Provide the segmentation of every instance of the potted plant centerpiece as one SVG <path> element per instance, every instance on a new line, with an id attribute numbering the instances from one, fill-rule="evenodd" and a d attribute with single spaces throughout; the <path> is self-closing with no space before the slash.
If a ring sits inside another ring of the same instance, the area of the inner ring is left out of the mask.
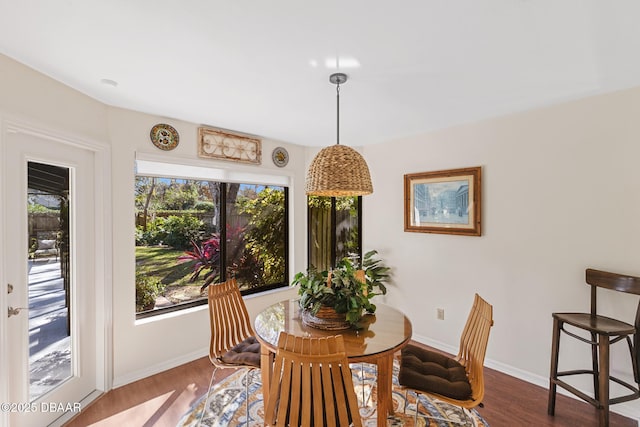
<path id="1" fill-rule="evenodd" d="M 343 258 L 332 271 L 318 271 L 311 267 L 306 273 L 300 272 L 294 276 L 291 286 L 299 286 L 298 293 L 300 297 L 299 303 L 302 310 L 302 319 L 305 324 L 323 329 L 332 330 L 346 329 L 350 327 L 356 327 L 364 314 L 375 312 L 376 307 L 371 300 L 377 295 L 386 295 L 386 288 L 384 284 L 387 280 L 389 268 L 383 265 L 381 260 L 374 258 L 378 251 L 372 250 L 365 254 L 361 268 L 349 258 Z"/>

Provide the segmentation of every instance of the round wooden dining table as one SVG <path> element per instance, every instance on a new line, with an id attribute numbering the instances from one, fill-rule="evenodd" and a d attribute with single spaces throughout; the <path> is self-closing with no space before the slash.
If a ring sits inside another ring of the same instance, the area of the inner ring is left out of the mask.
<path id="1" fill-rule="evenodd" d="M 254 324 L 256 338 L 261 342 L 261 369 L 264 404 L 266 408 L 273 373 L 272 369 L 279 335 L 283 332 L 299 336 L 318 337 L 342 334 L 349 362 L 361 362 L 377 364 L 377 426 L 382 427 L 387 425 L 387 417 L 393 414 L 392 387 L 394 354 L 408 343 L 412 334 L 412 326 L 410 320 L 400 311 L 388 305 L 376 303 L 377 309 L 375 314 L 368 314 L 363 317 L 360 328 L 332 331 L 323 330 L 305 325 L 302 321 L 300 308 L 297 299 L 290 299 L 271 305 L 257 315 Z"/>

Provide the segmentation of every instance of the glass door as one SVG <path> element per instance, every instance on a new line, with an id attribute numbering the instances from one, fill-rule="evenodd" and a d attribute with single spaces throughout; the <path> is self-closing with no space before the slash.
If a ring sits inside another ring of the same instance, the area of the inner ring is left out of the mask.
<path id="1" fill-rule="evenodd" d="M 95 248 L 94 153 L 86 149 L 26 133 L 9 133 L 6 141 L 4 165 L 5 199 L 5 231 L 4 245 L 8 306 L 7 333 L 9 344 L 9 394 L 11 402 L 20 406 L 8 416 L 12 426 L 48 425 L 67 413 L 80 411 L 82 400 L 96 389 Z"/>

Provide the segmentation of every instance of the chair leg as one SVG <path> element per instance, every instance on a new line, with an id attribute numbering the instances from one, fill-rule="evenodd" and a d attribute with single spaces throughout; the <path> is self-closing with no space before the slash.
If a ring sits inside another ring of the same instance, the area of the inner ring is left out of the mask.
<path id="1" fill-rule="evenodd" d="M 371 392 L 367 397 L 367 390 L 365 372 L 365 362 L 360 362 L 360 376 L 359 381 L 361 388 L 361 398 L 359 401 L 359 408 L 366 408 L 368 404 L 369 399 L 371 396 Z M 355 364 L 351 365 L 350 363 L 350 369 L 353 365 L 352 372 L 356 372 Z M 357 392 L 356 382 L 354 382 L 354 387 Z"/>
<path id="2" fill-rule="evenodd" d="M 598 345 L 598 334 L 591 332 L 591 338 L 592 346 L 591 344 L 592 356 L 592 368 L 593 376 L 594 398 L 595 400 L 599 400 L 600 395 L 599 386 L 599 368 Z"/>
<path id="3" fill-rule="evenodd" d="M 598 343 L 599 355 L 599 405 L 598 411 L 599 413 L 599 427 L 609 427 L 609 350 L 610 340 L 608 335 L 600 335 Z"/>
<path id="4" fill-rule="evenodd" d="M 640 386 L 640 376 L 638 370 L 638 362 L 637 358 L 634 353 L 634 348 L 631 340 L 629 336 L 627 336 L 626 339 L 628 346 L 632 363 L 633 372 L 636 383 Z"/>
<path id="5" fill-rule="evenodd" d="M 408 403 L 408 389 L 405 389 L 405 402 L 403 408 L 403 414 L 406 415 L 406 410 Z"/>
<path id="6" fill-rule="evenodd" d="M 202 411 L 198 420 L 197 426 L 200 426 L 202 422 L 207 406 L 210 393 L 216 373 L 218 369 L 218 367 L 216 366 L 211 376 L 211 377 L 205 400 Z"/>
<path id="7" fill-rule="evenodd" d="M 362 393 L 362 397 L 363 407 L 366 406 L 365 397 L 365 387 L 364 368 L 364 362 L 361 362 L 360 366 L 361 368 L 361 381 Z"/>
<path id="8" fill-rule="evenodd" d="M 249 425 L 249 380 L 250 382 L 249 374 L 251 373 L 251 369 L 246 369 L 245 376 L 245 396 L 246 418 L 246 426 L 248 427 Z"/>
<path id="9" fill-rule="evenodd" d="M 547 413 L 553 417 L 555 410 L 556 395 L 557 387 L 556 382 L 557 378 L 559 354 L 559 347 L 560 335 L 562 324 L 554 316 L 553 325 L 553 331 L 551 355 L 550 378 L 549 385 L 548 408 Z"/>
<path id="10" fill-rule="evenodd" d="M 364 366 L 365 362 L 361 362 L 361 373 L 362 395 L 362 407 L 365 408 L 367 407 L 369 400 L 372 396 L 372 391 L 370 388 L 369 391 L 370 391 L 368 396 L 366 395 L 366 391 L 367 389 L 365 385 Z M 377 384 L 377 365 L 373 365 L 374 367 L 374 375 L 375 381 Z"/>
<path id="11" fill-rule="evenodd" d="M 414 426 L 417 426 L 417 418 L 419 411 L 419 406 L 420 394 L 418 393 L 416 393 L 416 403 L 414 421 Z"/>
<path id="12" fill-rule="evenodd" d="M 417 426 L 417 419 L 419 400 L 420 394 L 416 391 L 413 392 L 416 394 L 416 405 L 414 417 L 414 426 Z M 406 411 L 408 404 L 408 397 L 409 389 L 405 387 L 405 401 L 403 409 L 403 414 L 406 415 Z"/>
<path id="13" fill-rule="evenodd" d="M 427 419 L 432 419 L 438 421 L 443 421 L 449 424 L 469 425 L 473 425 L 473 422 L 471 418 L 467 413 L 463 407 L 460 407 L 464 416 L 465 420 L 463 421 L 458 421 L 443 417 L 430 416 L 426 415 L 420 417 Z M 419 410 L 419 403 L 421 394 L 414 390 L 414 392 L 416 395 L 416 404 L 414 418 L 414 426 L 418 426 L 417 421 Z M 405 398 L 404 413 L 406 416 L 406 408 L 408 400 L 408 389 L 405 389 Z"/>
<path id="14" fill-rule="evenodd" d="M 463 413 L 465 416 L 466 422 L 465 420 L 465 425 L 467 424 L 473 426 L 473 421 L 470 415 L 470 410 L 469 410 L 467 414 L 467 410 L 464 409 L 466 408 L 461 407 L 461 409 Z M 468 420 L 468 424 L 467 422 Z"/>

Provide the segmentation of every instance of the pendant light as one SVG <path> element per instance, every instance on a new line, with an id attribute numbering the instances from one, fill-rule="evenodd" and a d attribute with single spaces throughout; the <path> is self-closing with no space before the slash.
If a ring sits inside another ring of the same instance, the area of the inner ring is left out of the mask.
<path id="1" fill-rule="evenodd" d="M 306 175 L 306 195 L 312 195 L 337 197 L 369 195 L 373 192 L 372 184 L 368 167 L 366 162 L 359 152 L 348 146 L 340 145 L 339 112 L 339 104 L 340 84 L 347 82 L 347 75 L 342 73 L 335 73 L 330 76 L 330 82 L 336 84 L 337 100 L 337 141 L 335 145 L 323 148 L 312 160 Z"/>

